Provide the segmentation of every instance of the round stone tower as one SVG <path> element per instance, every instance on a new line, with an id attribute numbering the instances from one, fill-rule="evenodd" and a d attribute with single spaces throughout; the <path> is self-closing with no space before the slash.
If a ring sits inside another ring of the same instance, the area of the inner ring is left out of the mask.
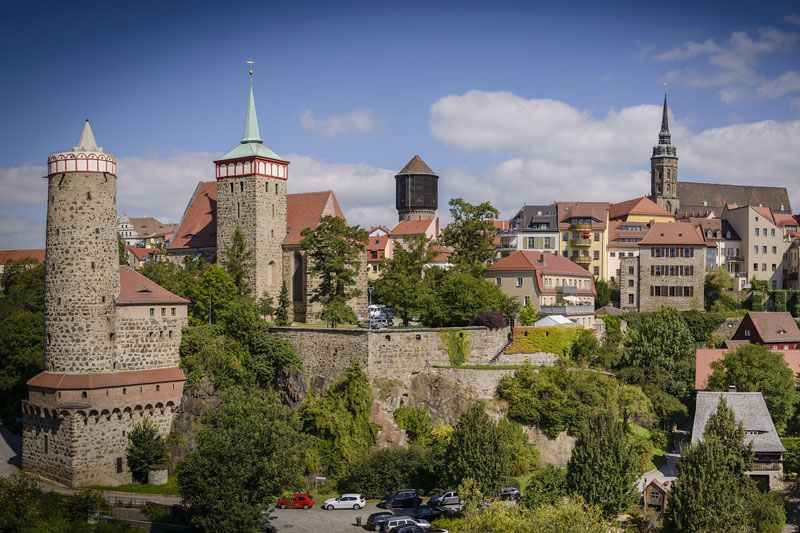
<path id="1" fill-rule="evenodd" d="M 415 155 L 403 169 L 395 176 L 396 182 L 396 208 L 398 212 L 399 221 L 426 220 L 434 219 L 436 210 L 438 206 L 438 177 L 419 156 Z"/>
<path id="2" fill-rule="evenodd" d="M 120 289 L 118 243 L 116 231 L 116 181 L 114 156 L 104 153 L 97 145 L 87 119 L 77 146 L 71 151 L 52 154 L 48 159 L 48 202 L 46 236 L 45 315 L 45 371 L 69 373 L 99 372 L 112 370 L 115 346 L 115 298 Z"/>

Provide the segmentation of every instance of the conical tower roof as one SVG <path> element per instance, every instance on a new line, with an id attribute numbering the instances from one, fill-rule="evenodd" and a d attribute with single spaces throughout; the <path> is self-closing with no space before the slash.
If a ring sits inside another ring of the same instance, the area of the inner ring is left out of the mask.
<path id="1" fill-rule="evenodd" d="M 72 148 L 76 152 L 82 151 L 89 152 L 101 152 L 103 148 L 99 148 L 96 142 L 88 120 L 86 119 L 79 141 L 78 145 Z"/>
<path id="2" fill-rule="evenodd" d="M 260 136 L 256 111 L 254 99 L 252 78 L 251 76 L 250 85 L 250 90 L 244 135 L 241 144 L 250 143 L 262 143 Z"/>
<path id="3" fill-rule="evenodd" d="M 659 144 L 667 145 L 671 143 L 671 135 L 669 130 L 668 115 L 667 96 L 665 92 L 662 114 L 662 119 L 661 130 L 659 134 Z"/>
<path id="4" fill-rule="evenodd" d="M 419 155 L 415 155 L 407 164 L 397 175 L 414 174 L 423 174 L 436 176 L 436 175 L 425 162 L 421 159 Z"/>

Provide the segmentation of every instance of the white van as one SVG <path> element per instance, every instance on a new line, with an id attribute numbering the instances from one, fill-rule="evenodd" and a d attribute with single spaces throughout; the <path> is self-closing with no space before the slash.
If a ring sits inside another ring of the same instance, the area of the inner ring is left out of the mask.
<path id="1" fill-rule="evenodd" d="M 382 305 L 373 304 L 368 307 L 368 317 L 371 318 L 378 318 L 380 315 L 384 306 Z"/>

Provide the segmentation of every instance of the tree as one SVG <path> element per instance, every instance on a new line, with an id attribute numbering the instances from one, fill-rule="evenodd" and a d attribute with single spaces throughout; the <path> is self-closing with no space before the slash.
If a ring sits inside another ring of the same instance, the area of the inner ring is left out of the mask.
<path id="1" fill-rule="evenodd" d="M 726 353 L 723 358 L 711 364 L 713 372 L 708 381 L 708 390 L 726 391 L 731 385 L 741 392 L 761 392 L 763 396 L 778 432 L 783 433 L 794 412 L 797 400 L 796 381 L 793 373 L 785 361 L 782 353 L 772 351 L 760 345 L 748 344 Z"/>
<path id="2" fill-rule="evenodd" d="M 276 310 L 273 298 L 265 291 L 262 296 L 258 301 L 257 305 L 259 313 L 263 317 L 270 317 L 275 314 Z"/>
<path id="3" fill-rule="evenodd" d="M 448 462 L 448 481 L 453 486 L 459 485 L 466 477 L 474 480 L 479 491 L 485 495 L 490 495 L 500 488 L 509 472 L 510 464 L 510 456 L 506 440 L 501 429 L 487 415 L 481 403 L 475 403 L 468 411 L 462 414 L 452 434 L 446 455 Z"/>
<path id="4" fill-rule="evenodd" d="M 432 260 L 437 255 L 430 240 L 423 237 L 411 239 L 406 246 L 398 246 L 394 249 L 392 258 L 384 258 L 381 264 L 381 277 L 374 283 L 376 300 L 392 308 L 394 314 L 402 318 L 403 325 L 408 326 L 410 317 L 420 312 L 421 302 L 421 292 L 418 288 L 422 282 L 424 266 Z"/>
<path id="5" fill-rule="evenodd" d="M 576 337 L 573 342 L 571 348 L 571 354 L 573 359 L 577 361 L 590 362 L 594 361 L 596 355 L 600 348 L 600 344 L 592 330 L 581 328 L 578 332 Z"/>
<path id="6" fill-rule="evenodd" d="M 225 248 L 221 251 L 221 264 L 231 276 L 240 296 L 250 296 L 253 289 L 251 285 L 250 278 L 251 273 L 254 266 L 253 259 L 253 251 L 248 246 L 246 237 L 238 223 L 232 235 L 230 245 Z"/>
<path id="7" fill-rule="evenodd" d="M 678 477 L 671 490 L 665 525 L 668 531 L 682 532 L 727 531 L 755 531 L 748 527 L 751 517 L 756 490 L 754 484 L 745 473 L 750 461 L 751 447 L 744 445 L 744 430 L 741 423 L 736 423 L 734 413 L 721 398 L 716 412 L 709 418 L 701 441 L 685 451 L 678 465 Z"/>
<path id="8" fill-rule="evenodd" d="M 119 233 L 117 233 L 118 251 L 119 261 L 119 265 L 127 265 L 128 263 L 125 257 L 125 242 Z"/>
<path id="9" fill-rule="evenodd" d="M 26 381 L 42 371 L 44 358 L 44 317 L 42 312 L 33 312 L 19 309 L 0 321 L 0 398 L 0 419 L 13 431 L 18 431 L 17 417 L 21 411 L 21 401 L 28 393 Z"/>
<path id="10" fill-rule="evenodd" d="M 688 400 L 694 389 L 694 365 L 696 349 L 695 340 L 685 322 L 674 308 L 664 308 L 660 312 L 646 315 L 638 327 L 630 331 L 623 355 L 624 362 L 643 369 L 646 375 L 664 374 L 666 378 L 666 391 L 681 399 Z"/>
<path id="11" fill-rule="evenodd" d="M 595 275 L 594 282 L 596 292 L 595 303 L 595 310 L 606 306 L 611 303 L 611 287 L 605 280 Z"/>
<path id="12" fill-rule="evenodd" d="M 204 270 L 197 294 L 190 312 L 191 323 L 199 324 L 216 321 L 220 313 L 239 297 L 239 292 L 232 276 L 216 265 L 210 265 Z"/>
<path id="13" fill-rule="evenodd" d="M 424 445 L 431 439 L 431 434 L 433 427 L 428 406 L 423 405 L 412 407 L 401 405 L 394 410 L 393 417 L 395 422 L 399 428 L 405 430 L 410 443 Z"/>
<path id="14" fill-rule="evenodd" d="M 454 264 L 475 274 L 480 275 L 491 260 L 495 257 L 494 244 L 494 238 L 497 230 L 492 221 L 499 216 L 499 212 L 488 201 L 477 205 L 470 204 L 459 197 L 449 200 L 450 212 L 453 220 L 441 233 L 442 243 L 453 248 L 453 254 L 451 259 Z"/>
<path id="15" fill-rule="evenodd" d="M 521 504 L 527 507 L 532 508 L 542 505 L 549 505 L 554 504 L 567 496 L 566 469 L 548 466 L 532 473 L 528 483 L 524 489 Z"/>
<path id="16" fill-rule="evenodd" d="M 337 296 L 347 300 L 361 294 L 361 290 L 353 288 L 362 266 L 364 250 L 368 241 L 368 232 L 358 226 L 349 226 L 342 218 L 326 215 L 321 218 L 317 228 L 307 228 L 302 231 L 301 247 L 306 250 L 309 261 L 308 274 L 319 278 L 319 285 L 314 289 L 311 301 L 329 305 Z"/>
<path id="17" fill-rule="evenodd" d="M 431 267 L 427 271 L 422 286 L 420 321 L 428 327 L 466 326 L 479 312 L 497 310 L 503 306 L 503 302 L 508 299 L 496 285 L 469 273 L 454 269 L 447 271 L 437 267 Z"/>
<path id="18" fill-rule="evenodd" d="M 4 318 L 17 310 L 24 310 L 34 312 L 44 312 L 44 281 L 45 275 L 44 264 L 32 258 L 23 258 L 19 260 L 10 260 L 5 264 L 4 269 L 0 277 L 0 287 L 2 291 L 0 298 L 0 319 Z"/>
<path id="19" fill-rule="evenodd" d="M 336 297 L 325 306 L 318 315 L 318 318 L 326 322 L 329 327 L 335 328 L 339 324 L 357 324 L 358 318 L 352 308 L 346 302 L 342 296 Z"/>
<path id="20" fill-rule="evenodd" d="M 732 287 L 732 279 L 730 274 L 726 268 L 721 266 L 716 268 L 709 268 L 706 270 L 705 291 L 712 293 L 718 294 L 731 289 Z"/>
<path id="21" fill-rule="evenodd" d="M 633 452 L 622 423 L 616 420 L 608 413 L 600 413 L 588 419 L 586 429 L 578 439 L 567 467 L 567 485 L 569 490 L 582 496 L 588 503 L 598 505 L 607 515 L 615 515 L 625 512 L 636 501 L 637 458 Z"/>
<path id="22" fill-rule="evenodd" d="M 249 393 L 235 389 L 223 394 L 220 405 L 205 412 L 196 436 L 197 448 L 186 455 L 177 468 L 178 483 L 181 495 L 191 514 L 192 525 L 204 531 L 222 531 L 226 532 L 253 531 L 263 512 L 288 487 L 303 487 L 305 482 L 307 438 L 302 434 L 301 424 L 295 412 L 290 408 L 279 404 L 271 397 L 257 391 Z"/>
<path id="23" fill-rule="evenodd" d="M 651 401 L 638 385 L 621 385 L 619 393 L 619 410 L 622 417 L 623 425 L 627 430 L 629 421 L 632 420 L 640 426 L 649 427 L 653 422 L 654 417 L 653 408 Z"/>
<path id="24" fill-rule="evenodd" d="M 168 451 L 165 439 L 159 435 L 158 429 L 150 418 L 145 418 L 128 434 L 127 463 L 135 480 L 143 483 L 147 483 L 149 466 L 166 463 Z"/>
<path id="25" fill-rule="evenodd" d="M 276 310 L 276 325 L 281 326 L 289 326 L 288 313 L 290 303 L 288 293 L 288 288 L 285 280 L 282 284 L 278 302 L 278 307 Z"/>
<path id="26" fill-rule="evenodd" d="M 537 311 L 532 303 L 528 303 L 528 305 L 525 305 L 521 310 L 519 314 L 522 321 L 524 325 L 532 325 L 538 320 Z"/>

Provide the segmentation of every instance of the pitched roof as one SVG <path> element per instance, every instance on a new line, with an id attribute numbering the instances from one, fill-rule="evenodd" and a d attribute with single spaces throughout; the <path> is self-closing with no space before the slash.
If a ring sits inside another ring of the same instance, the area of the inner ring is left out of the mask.
<path id="1" fill-rule="evenodd" d="M 146 248 L 142 248 L 127 246 L 125 246 L 125 252 L 130 252 L 136 256 L 140 261 L 144 261 L 148 259 L 150 254 L 156 251 L 156 250 Z"/>
<path id="2" fill-rule="evenodd" d="M 711 239 L 717 239 L 716 235 L 716 231 L 721 231 L 721 240 L 741 240 L 739 236 L 727 220 L 716 218 L 707 218 L 689 217 L 688 222 L 700 226 L 705 234 L 709 230 L 713 231 Z M 727 237 L 729 231 L 731 237 Z"/>
<path id="3" fill-rule="evenodd" d="M 415 155 L 397 175 L 414 174 L 423 174 L 437 176 L 430 168 L 419 156 L 420 155 Z"/>
<path id="4" fill-rule="evenodd" d="M 489 267 L 486 271 L 497 272 L 535 272 L 537 285 L 540 293 L 556 293 L 556 287 L 544 287 L 543 274 L 572 276 L 591 279 L 590 288 L 577 287 L 575 293 L 588 295 L 596 294 L 593 277 L 587 270 L 568 259 L 557 254 L 525 250 L 519 250 L 501 259 Z"/>
<path id="5" fill-rule="evenodd" d="M 100 388 L 115 387 L 181 381 L 185 381 L 185 377 L 180 367 L 168 367 L 155 369 L 128 371 L 119 371 L 100 373 L 84 373 L 78 374 L 47 372 L 42 372 L 27 381 L 26 385 L 48 389 L 71 390 L 88 390 Z"/>
<path id="6" fill-rule="evenodd" d="M 380 236 L 373 236 L 369 237 L 368 243 L 366 249 L 368 251 L 384 251 L 389 241 L 389 235 L 382 235 Z"/>
<path id="7" fill-rule="evenodd" d="M 688 245 L 703 245 L 705 242 L 700 229 L 691 224 L 678 222 L 672 223 L 663 223 L 654 223 L 640 243 L 642 245 L 665 244 Z"/>
<path id="8" fill-rule="evenodd" d="M 706 388 L 708 380 L 712 373 L 711 364 L 713 362 L 722 359 L 726 353 L 734 348 L 707 349 L 703 348 L 696 350 L 696 363 L 695 390 L 701 390 Z M 780 350 L 776 352 L 782 353 L 784 360 L 792 371 L 795 376 L 800 372 L 800 350 Z M 738 341 L 727 340 L 728 343 L 734 343 Z"/>
<path id="9" fill-rule="evenodd" d="M 120 292 L 115 301 L 117 305 L 132 305 L 165 304 L 181 305 L 188 304 L 188 300 L 182 298 L 173 294 L 137 272 L 133 268 L 126 266 L 119 266 L 120 282 Z"/>
<path id="10" fill-rule="evenodd" d="M 749 205 L 758 206 L 759 204 L 770 207 L 775 213 L 791 213 L 791 207 L 786 187 L 775 187 L 740 185 L 705 183 L 678 181 L 678 194 L 681 212 L 714 210 L 718 217 L 726 204 Z"/>
<path id="11" fill-rule="evenodd" d="M 416 235 L 425 234 L 428 229 L 435 221 L 435 219 L 425 219 L 423 220 L 400 221 L 390 232 L 390 236 Z"/>
<path id="12" fill-rule="evenodd" d="M 168 249 L 205 248 L 211 248 L 216 247 L 216 236 L 217 232 L 216 223 L 217 193 L 217 181 L 199 182 L 194 192 L 179 224 L 167 247 Z"/>
<path id="13" fill-rule="evenodd" d="M 45 255 L 45 249 L 21 249 L 19 250 L 8 250 L 0 251 L 0 265 L 4 265 L 11 260 L 18 261 L 24 258 L 31 258 L 44 263 Z"/>
<path id="14" fill-rule="evenodd" d="M 792 316 L 789 312 L 757 312 L 749 311 L 747 315 L 750 317 L 763 342 L 768 343 L 800 342 L 800 329 Z M 744 320 L 739 328 L 743 328 Z"/>
<path id="15" fill-rule="evenodd" d="M 168 223 L 163 223 L 153 217 L 129 217 L 129 220 L 134 229 L 138 234 L 141 237 L 149 236 L 156 233 L 174 231 L 176 224 Z"/>
<path id="16" fill-rule="evenodd" d="M 775 224 L 780 227 L 789 226 L 795 226 L 800 225 L 800 215 L 796 215 L 779 213 L 775 213 L 774 218 Z"/>
<path id="17" fill-rule="evenodd" d="M 283 242 L 284 245 L 298 245 L 302 239 L 301 232 L 307 228 L 316 228 L 322 216 L 335 216 L 347 221 L 333 191 L 322 191 L 318 192 L 287 194 L 287 234 Z"/>
<path id="18" fill-rule="evenodd" d="M 782 453 L 786 451 L 779 438 L 761 392 L 713 392 L 701 391 L 697 393 L 695 414 L 692 432 L 692 445 L 702 441 L 704 430 L 710 416 L 716 412 L 721 398 L 725 399 L 728 405 L 734 412 L 737 422 L 741 422 L 745 431 L 745 443 L 752 443 L 754 452 L 769 453 Z"/>
<path id="19" fill-rule="evenodd" d="M 673 214 L 667 211 L 645 196 L 643 197 L 613 204 L 610 204 L 609 213 L 610 219 L 618 219 L 626 217 L 630 215 L 668 216 L 672 218 Z"/>
<path id="20" fill-rule="evenodd" d="M 510 225 L 515 229 L 526 229 L 541 224 L 548 224 L 549 230 L 556 231 L 558 228 L 558 211 L 557 206 L 551 205 L 524 205 L 510 221 Z M 547 231 L 547 229 L 540 229 L 540 231 Z"/>
<path id="21" fill-rule="evenodd" d="M 567 229 L 570 225 L 569 219 L 573 217 L 584 218 L 592 218 L 596 220 L 592 225 L 592 229 L 606 229 L 606 215 L 610 207 L 610 203 L 606 202 L 559 202 L 557 209 L 558 213 L 559 229 Z"/>
<path id="22" fill-rule="evenodd" d="M 614 247 L 637 248 L 639 243 L 645 236 L 649 227 L 649 223 L 639 222 L 630 222 L 622 220 L 613 220 L 609 222 L 609 247 Z M 622 228 L 639 227 L 645 229 L 639 230 L 634 230 L 624 229 Z M 639 239 L 635 242 L 625 242 L 620 239 Z"/>
<path id="23" fill-rule="evenodd" d="M 595 310 L 595 315 L 599 317 L 603 315 L 614 316 L 620 316 L 625 313 L 621 309 L 610 306 L 605 306 Z"/>

